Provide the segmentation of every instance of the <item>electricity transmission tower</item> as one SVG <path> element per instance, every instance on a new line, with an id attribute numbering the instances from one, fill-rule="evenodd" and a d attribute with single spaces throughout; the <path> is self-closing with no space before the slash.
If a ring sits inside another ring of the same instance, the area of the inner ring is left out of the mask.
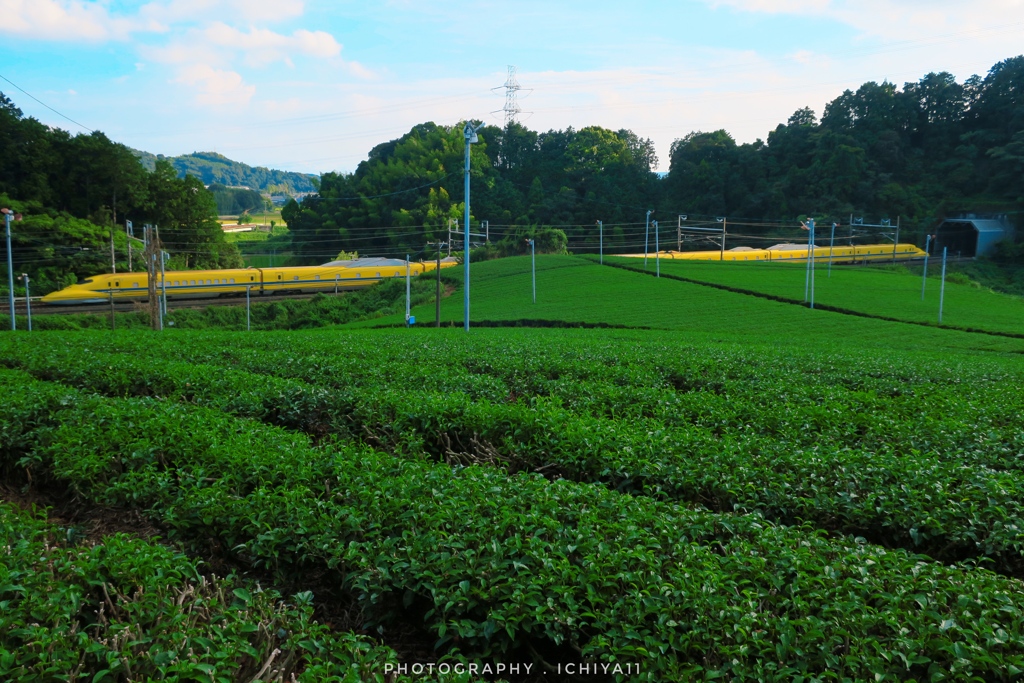
<path id="1" fill-rule="evenodd" d="M 504 116 L 504 129 L 507 129 L 511 123 L 516 121 L 516 116 L 523 112 L 518 103 L 518 93 L 524 90 L 517 80 L 517 67 L 509 64 L 507 80 L 503 85 L 493 89 L 496 90 L 503 88 L 506 94 L 505 104 L 503 108 L 497 111 L 503 112 Z"/>

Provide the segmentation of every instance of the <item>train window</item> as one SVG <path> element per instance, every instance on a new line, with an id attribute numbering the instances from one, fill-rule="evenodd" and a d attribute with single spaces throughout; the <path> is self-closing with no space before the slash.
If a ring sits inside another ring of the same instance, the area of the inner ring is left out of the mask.
<path id="1" fill-rule="evenodd" d="M 250 276 L 250 280 L 251 282 L 254 281 L 254 276 Z"/>
<path id="2" fill-rule="evenodd" d="M 137 288 L 139 287 L 139 283 L 138 282 L 134 282 L 132 286 L 134 287 L 132 288 Z"/>
<path id="3" fill-rule="evenodd" d="M 214 279 L 214 284 L 220 284 L 220 279 L 218 278 L 216 279 Z"/>
<path id="4" fill-rule="evenodd" d="M 230 278 L 229 283 L 231 284 L 235 284 L 235 278 Z"/>
<path id="5" fill-rule="evenodd" d="M 119 281 L 115 281 L 115 287 L 120 287 Z"/>
<path id="6" fill-rule="evenodd" d="M 377 278 L 380 278 L 381 277 L 381 273 L 379 272 L 377 272 L 376 275 Z"/>
<path id="7" fill-rule="evenodd" d="M 315 275 L 315 280 L 320 280 L 320 275 Z"/>
<path id="8" fill-rule="evenodd" d="M 211 281 L 210 280 L 206 280 L 206 284 L 209 285 L 211 284 Z"/>
<path id="9" fill-rule="evenodd" d="M 277 279 L 280 280 L 282 279 L 282 275 L 278 274 Z"/>
<path id="10" fill-rule="evenodd" d="M 293 281 L 297 281 L 299 280 L 299 276 L 294 276 L 293 279 Z"/>
<path id="11" fill-rule="evenodd" d="M 356 275 L 356 279 L 357 278 L 361 279 L 361 273 L 357 273 Z"/>
<path id="12" fill-rule="evenodd" d="M 196 284 L 195 280 L 191 280 L 190 283 L 191 285 L 195 285 Z"/>

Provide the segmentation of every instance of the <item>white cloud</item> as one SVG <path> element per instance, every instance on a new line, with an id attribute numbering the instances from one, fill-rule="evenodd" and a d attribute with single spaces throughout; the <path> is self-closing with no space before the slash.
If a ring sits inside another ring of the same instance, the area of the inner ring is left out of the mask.
<path id="1" fill-rule="evenodd" d="M 256 90 L 255 86 L 245 84 L 241 75 L 233 71 L 218 70 L 206 64 L 194 64 L 182 69 L 178 78 L 174 80 L 197 89 L 196 101 L 201 104 L 218 106 L 229 105 L 236 105 L 243 106 L 248 104 Z"/>
<path id="2" fill-rule="evenodd" d="M 246 22 L 278 21 L 301 16 L 304 11 L 304 0 L 170 0 L 166 2 L 152 2 L 145 5 L 139 10 L 139 15 L 160 22 L 172 24 L 181 23 L 198 23 L 205 18 L 213 16 L 222 16 Z"/>
<path id="3" fill-rule="evenodd" d="M 250 28 L 247 33 L 218 21 L 205 29 L 202 33 L 201 41 L 205 44 L 218 46 L 227 50 L 243 52 L 248 63 L 257 66 L 279 61 L 290 61 L 291 57 L 299 54 L 324 59 L 339 56 L 342 47 L 330 34 L 320 31 L 297 30 L 290 37 L 267 29 Z"/>
<path id="4" fill-rule="evenodd" d="M 3 19 L 5 34 L 14 34 L 39 40 L 101 42 L 127 39 L 132 32 L 161 30 L 156 23 L 135 18 L 113 17 L 107 10 L 104 4 L 79 0 L 0 0 L 0 15 Z"/>
<path id="5" fill-rule="evenodd" d="M 703 0 L 713 7 L 729 7 L 742 12 L 822 17 L 829 18 L 850 26 L 868 35 L 897 40 L 909 40 L 935 36 L 942 32 L 966 33 L 987 27 L 992 29 L 996 16 L 1000 27 L 1008 27 L 1024 22 L 1024 0 L 973 0 L 969 3 L 958 0 Z M 1013 38 L 1019 41 L 1019 25 Z"/>

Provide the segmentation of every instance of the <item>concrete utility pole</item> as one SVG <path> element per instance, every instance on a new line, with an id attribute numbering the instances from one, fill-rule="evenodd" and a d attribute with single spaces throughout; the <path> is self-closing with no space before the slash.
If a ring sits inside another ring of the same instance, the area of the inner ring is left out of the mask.
<path id="1" fill-rule="evenodd" d="M 722 224 L 721 244 L 720 257 L 720 261 L 724 261 L 725 242 L 726 238 L 727 222 L 727 218 L 725 217 L 715 219 Z"/>
<path id="2" fill-rule="evenodd" d="M 472 144 L 479 142 L 477 131 L 483 124 L 474 125 L 467 121 L 464 128 L 465 149 L 464 180 L 464 195 L 465 199 L 464 216 L 465 229 L 464 240 L 464 328 L 466 332 L 470 329 L 470 163 L 470 152 Z"/>
<path id="3" fill-rule="evenodd" d="M 132 253 L 132 245 L 131 241 L 133 237 L 133 227 L 131 221 L 125 220 L 126 227 L 127 249 L 129 273 L 133 272 Z"/>
<path id="4" fill-rule="evenodd" d="M 144 257 L 147 268 L 148 303 L 150 311 L 151 328 L 158 331 L 162 330 L 162 322 L 161 305 L 157 290 L 157 274 L 158 268 L 157 259 L 160 252 L 158 241 L 155 230 L 152 226 L 147 225 L 145 229 L 146 239 L 146 249 L 144 253 Z"/>
<path id="5" fill-rule="evenodd" d="M 600 264 L 603 264 L 603 222 L 599 220 L 596 222 L 599 228 L 599 260 Z"/>

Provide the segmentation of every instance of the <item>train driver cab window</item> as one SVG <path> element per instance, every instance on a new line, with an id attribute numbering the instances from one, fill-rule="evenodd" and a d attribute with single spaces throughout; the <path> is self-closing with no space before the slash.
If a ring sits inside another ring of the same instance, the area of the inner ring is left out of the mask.
<path id="1" fill-rule="evenodd" d="M 250 276 L 250 280 L 251 282 L 254 281 L 254 276 Z"/>
<path id="2" fill-rule="evenodd" d="M 282 279 L 282 275 L 280 274 L 278 274 L 277 279 L 280 280 Z"/>

